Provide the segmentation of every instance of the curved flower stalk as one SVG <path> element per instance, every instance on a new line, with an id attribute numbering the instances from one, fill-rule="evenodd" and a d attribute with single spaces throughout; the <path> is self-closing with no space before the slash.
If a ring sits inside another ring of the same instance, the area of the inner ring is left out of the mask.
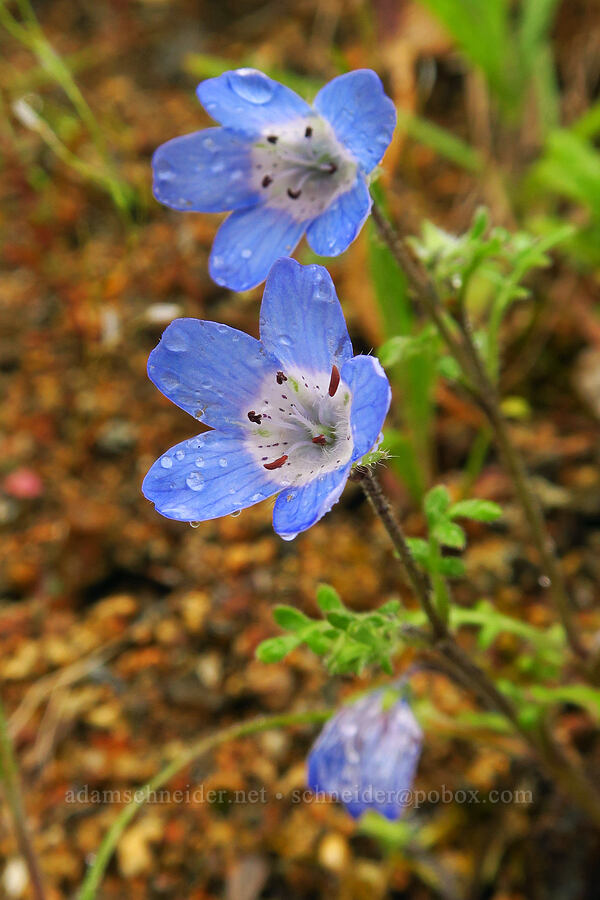
<path id="1" fill-rule="evenodd" d="M 254 69 L 243 68 L 203 81 L 197 88 L 197 96 L 209 114 L 224 127 L 208 129 L 172 139 L 158 148 L 153 157 L 154 193 L 158 201 L 176 210 L 218 212 L 233 210 L 216 235 L 210 258 L 210 275 L 219 284 L 240 292 L 261 283 L 277 258 L 291 255 L 305 231 L 311 248 L 319 255 L 338 256 L 354 240 L 371 210 L 371 200 L 367 185 L 368 176 L 383 156 L 391 140 L 396 121 L 394 103 L 384 94 L 380 78 L 372 70 L 357 70 L 335 78 L 318 93 L 312 107 L 291 90 Z"/>
<path id="2" fill-rule="evenodd" d="M 375 810 L 391 820 L 398 819 L 402 814 L 408 800 L 422 748 L 423 733 L 405 698 L 386 705 L 387 691 L 378 690 L 341 709 L 325 725 L 308 757 L 308 786 L 316 793 L 326 793 L 341 801 L 353 817 L 357 818 L 368 810 Z"/>
<path id="3" fill-rule="evenodd" d="M 148 360 L 149 378 L 171 400 L 213 430 L 172 446 L 151 468 L 143 483 L 143 493 L 164 517 L 185 521 L 203 521 L 230 514 L 277 494 L 273 517 L 275 532 L 288 541 L 314 524 L 338 501 L 351 469 L 377 443 L 391 399 L 390 383 L 376 358 L 354 354 L 335 287 L 327 270 L 317 265 L 303 266 L 291 259 L 281 259 L 271 268 L 265 288 L 260 315 L 261 341 L 225 325 L 193 319 L 177 319 L 170 324 Z"/>

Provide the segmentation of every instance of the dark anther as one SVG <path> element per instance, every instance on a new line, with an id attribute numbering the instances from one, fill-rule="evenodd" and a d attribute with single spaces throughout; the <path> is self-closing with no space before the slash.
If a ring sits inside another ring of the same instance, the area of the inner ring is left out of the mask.
<path id="1" fill-rule="evenodd" d="M 288 187 L 287 192 L 288 196 L 292 199 L 297 199 L 300 197 L 301 193 L 301 189 L 295 191 Z"/>
<path id="2" fill-rule="evenodd" d="M 269 186 L 271 184 L 273 180 L 269 175 L 265 175 L 263 179 L 262 180 L 262 187 L 265 188 Z"/>
<path id="3" fill-rule="evenodd" d="M 326 445 L 327 442 L 325 436 L 322 434 L 320 435 L 312 438 L 312 443 L 317 444 L 322 446 Z"/>
<path id="4" fill-rule="evenodd" d="M 274 135 L 269 135 L 267 138 L 268 142 L 273 143 L 271 144 L 276 144 L 278 139 L 278 136 Z"/>
<path id="5" fill-rule="evenodd" d="M 270 463 L 265 463 L 263 467 L 268 470 L 274 470 L 280 468 L 284 465 L 288 458 L 285 454 L 280 457 L 274 461 Z"/>
<path id="6" fill-rule="evenodd" d="M 277 371 L 276 376 L 277 384 L 280 385 L 285 381 L 287 381 L 287 378 L 283 372 L 284 371 Z"/>
<path id="7" fill-rule="evenodd" d="M 306 138 L 310 138 L 312 136 L 313 132 L 313 131 L 312 127 L 308 126 L 305 131 L 305 136 Z"/>
<path id="8" fill-rule="evenodd" d="M 328 163 L 326 170 L 325 170 L 327 174 L 334 174 L 337 170 L 337 164 L 332 161 Z"/>
<path id="9" fill-rule="evenodd" d="M 332 368 L 331 376 L 328 390 L 329 396 L 333 397 L 337 391 L 340 381 L 340 374 L 339 370 L 336 365 L 333 365 Z"/>
<path id="10" fill-rule="evenodd" d="M 259 425 L 261 424 L 262 415 L 260 414 L 256 414 L 255 410 L 250 410 L 247 415 L 250 421 Z"/>

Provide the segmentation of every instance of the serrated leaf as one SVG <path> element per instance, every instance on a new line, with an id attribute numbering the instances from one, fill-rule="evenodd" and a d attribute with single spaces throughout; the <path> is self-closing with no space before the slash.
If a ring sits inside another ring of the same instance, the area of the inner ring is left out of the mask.
<path id="1" fill-rule="evenodd" d="M 273 617 L 276 623 L 284 630 L 294 632 L 306 627 L 311 621 L 306 615 L 294 607 L 283 605 L 279 605 L 274 608 L 273 613 Z"/>
<path id="2" fill-rule="evenodd" d="M 255 655 L 262 663 L 273 663 L 281 660 L 301 643 L 300 639 L 294 634 L 288 634 L 271 638 L 264 641 L 257 647 Z"/>
<path id="3" fill-rule="evenodd" d="M 458 525 L 446 519 L 440 519 L 433 528 L 433 535 L 438 542 L 445 546 L 458 549 L 463 549 L 466 544 L 466 536 L 464 530 Z"/>
<path id="4" fill-rule="evenodd" d="M 444 485 L 437 485 L 426 494 L 424 501 L 424 509 L 426 517 L 430 522 L 434 522 L 446 512 L 450 503 L 450 498 L 447 490 Z"/>
<path id="5" fill-rule="evenodd" d="M 476 499 L 475 498 L 460 501 L 452 505 L 449 510 L 449 515 L 452 519 L 462 517 L 484 522 L 491 522 L 495 521 L 503 515 L 502 510 L 499 505 L 491 501 Z"/>
<path id="6" fill-rule="evenodd" d="M 331 585 L 323 583 L 317 587 L 316 596 L 316 602 L 322 612 L 326 613 L 333 610 L 339 610 L 345 608 L 338 593 Z"/>

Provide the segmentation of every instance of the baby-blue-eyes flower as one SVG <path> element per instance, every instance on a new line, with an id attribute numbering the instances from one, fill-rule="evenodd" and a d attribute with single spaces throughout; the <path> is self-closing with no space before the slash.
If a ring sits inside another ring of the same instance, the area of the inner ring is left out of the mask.
<path id="1" fill-rule="evenodd" d="M 421 752 L 423 737 L 422 731 L 405 699 L 396 700 L 390 707 L 386 705 L 386 691 L 380 690 L 366 695 L 356 702 L 341 708 L 326 724 L 310 752 L 308 759 L 308 787 L 317 794 L 327 794 L 341 801 L 353 817 L 357 818 L 368 810 L 374 810 L 391 820 L 399 819 L 407 803 Z"/>
<path id="2" fill-rule="evenodd" d="M 214 430 L 182 442 L 168 450 L 151 468 L 143 483 L 143 493 L 163 516 L 183 521 L 202 521 L 228 515 L 277 494 L 273 517 L 275 531 L 288 541 L 317 522 L 339 499 L 352 465 L 376 444 L 392 397 L 387 377 L 375 357 L 354 355 L 343 315 L 329 272 L 319 265 L 303 266 L 291 259 L 280 259 L 272 268 L 267 279 L 260 314 L 260 340 L 222 324 L 194 319 L 176 319 L 168 326 L 148 362 L 149 377 L 165 396 Z"/>
<path id="3" fill-rule="evenodd" d="M 304 232 L 312 249 L 319 255 L 337 256 L 356 238 L 372 207 L 366 178 L 380 161 L 391 140 L 397 118 L 393 102 L 384 94 L 380 78 L 372 70 L 356 70 L 335 78 L 318 93 L 312 107 L 291 90 L 255 69 L 243 68 L 201 82 L 196 92 L 206 111 L 223 126 L 204 130 L 167 141 L 153 156 L 154 194 L 158 201 L 174 209 L 186 211 L 221 212 L 233 210 L 216 235 L 210 258 L 210 275 L 219 284 L 240 292 L 262 283 L 275 259 L 291 255 Z"/>

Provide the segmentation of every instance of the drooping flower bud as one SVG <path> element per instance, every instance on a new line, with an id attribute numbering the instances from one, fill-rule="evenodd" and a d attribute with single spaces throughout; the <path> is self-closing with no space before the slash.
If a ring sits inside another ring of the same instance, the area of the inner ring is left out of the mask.
<path id="1" fill-rule="evenodd" d="M 357 818 L 368 810 L 374 810 L 391 820 L 399 819 L 410 798 L 410 792 L 422 748 L 423 734 L 406 699 L 393 700 L 388 705 L 389 691 L 378 690 L 341 709 L 327 722 L 308 756 L 308 786 L 317 794 L 327 794 L 341 801 L 353 817 Z"/>

